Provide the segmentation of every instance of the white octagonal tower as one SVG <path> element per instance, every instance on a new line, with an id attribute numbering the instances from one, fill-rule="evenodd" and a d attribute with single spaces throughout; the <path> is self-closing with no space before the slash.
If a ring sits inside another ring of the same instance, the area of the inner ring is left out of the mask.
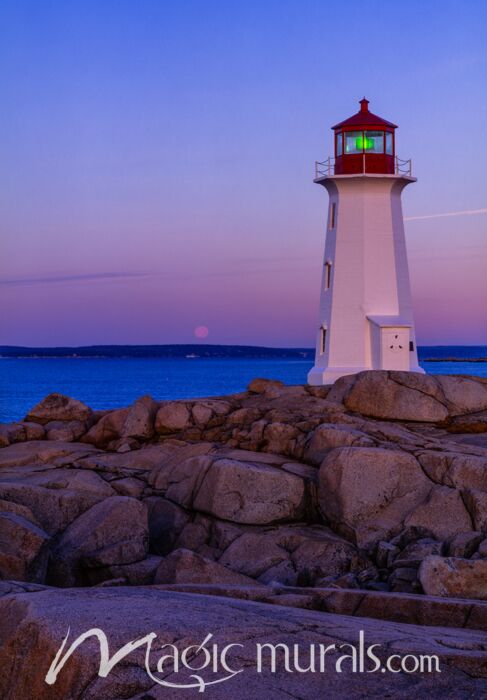
<path id="1" fill-rule="evenodd" d="M 308 376 L 309 385 L 331 384 L 339 377 L 365 370 L 382 369 L 423 372 L 418 364 L 401 200 L 402 189 L 417 179 L 411 176 L 411 161 L 400 161 L 395 154 L 395 125 L 371 113 L 368 108 L 368 102 L 364 97 L 359 113 L 333 127 L 335 138 L 335 157 L 316 165 L 315 182 L 325 187 L 329 195 L 329 203 L 320 302 L 315 364 Z"/>

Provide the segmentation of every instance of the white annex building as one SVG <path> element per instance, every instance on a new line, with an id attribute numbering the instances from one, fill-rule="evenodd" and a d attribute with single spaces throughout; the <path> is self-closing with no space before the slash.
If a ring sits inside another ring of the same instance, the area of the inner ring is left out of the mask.
<path id="1" fill-rule="evenodd" d="M 331 384 L 341 376 L 371 369 L 383 369 L 424 372 L 418 365 L 401 199 L 402 190 L 417 179 L 411 176 L 411 161 L 400 161 L 395 154 L 395 125 L 371 113 L 368 109 L 368 102 L 364 97 L 359 113 L 334 126 L 335 157 L 316 165 L 315 182 L 327 188 L 329 203 L 321 291 L 315 364 L 307 378 L 311 385 Z"/>

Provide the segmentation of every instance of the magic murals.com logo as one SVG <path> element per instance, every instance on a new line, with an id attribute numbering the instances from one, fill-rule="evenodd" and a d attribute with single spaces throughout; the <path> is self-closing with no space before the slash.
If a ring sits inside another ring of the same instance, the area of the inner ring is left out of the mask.
<path id="1" fill-rule="evenodd" d="M 234 642 L 220 646 L 210 632 L 201 642 L 182 647 L 172 643 L 157 643 L 158 635 L 154 632 L 128 642 L 110 656 L 108 638 L 101 628 L 92 628 L 80 635 L 67 647 L 70 634 L 69 630 L 54 658 L 44 680 L 47 684 L 54 685 L 67 662 L 76 655 L 77 648 L 88 640 L 98 640 L 98 676 L 105 679 L 123 659 L 138 649 L 144 653 L 144 667 L 148 676 L 154 683 L 167 688 L 194 689 L 202 693 L 210 686 L 229 681 L 249 670 L 248 649 L 243 643 Z M 386 656 L 380 654 L 381 644 L 366 644 L 364 631 L 360 630 L 356 644 L 348 643 L 316 644 L 256 643 L 250 651 L 255 672 L 311 674 L 338 673 L 441 673 L 439 659 L 436 655 L 395 654 Z M 245 666 L 243 657 L 245 648 Z"/>

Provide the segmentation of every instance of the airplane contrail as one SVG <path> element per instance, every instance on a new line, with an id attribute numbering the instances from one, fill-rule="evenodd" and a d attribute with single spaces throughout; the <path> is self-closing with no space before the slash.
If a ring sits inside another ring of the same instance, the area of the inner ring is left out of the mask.
<path id="1" fill-rule="evenodd" d="M 421 220 L 461 216 L 481 214 L 487 213 L 487 208 L 480 208 L 482 209 L 471 210 L 467 210 L 455 212 L 440 213 L 436 214 L 424 215 L 405 217 L 404 220 L 407 221 Z"/>

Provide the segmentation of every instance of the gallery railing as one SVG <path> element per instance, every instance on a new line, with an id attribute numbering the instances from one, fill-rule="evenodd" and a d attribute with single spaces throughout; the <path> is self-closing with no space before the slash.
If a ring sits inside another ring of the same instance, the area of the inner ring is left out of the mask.
<path id="1" fill-rule="evenodd" d="M 329 177 L 335 175 L 335 158 L 329 157 L 323 161 L 315 161 L 315 179 L 319 179 L 325 177 Z M 394 158 L 394 175 L 412 177 L 412 163 L 411 159 L 406 160 L 400 159 L 397 155 Z M 365 152 L 362 156 L 362 173 L 367 173 L 366 165 L 366 156 Z"/>

